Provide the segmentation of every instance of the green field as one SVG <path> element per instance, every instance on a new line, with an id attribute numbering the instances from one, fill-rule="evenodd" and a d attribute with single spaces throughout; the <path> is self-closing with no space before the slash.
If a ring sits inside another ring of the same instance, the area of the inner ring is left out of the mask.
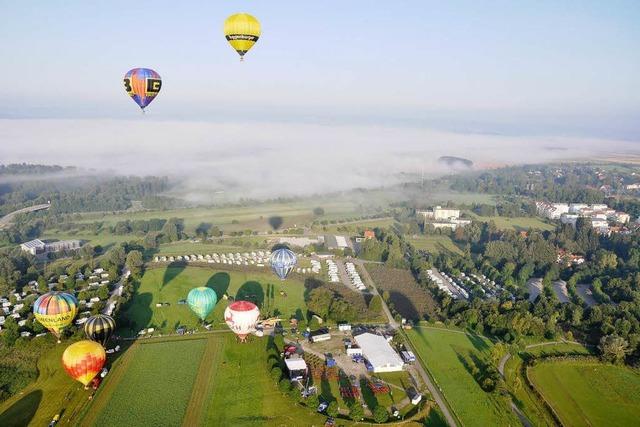
<path id="1" fill-rule="evenodd" d="M 218 297 L 218 304 L 206 320 L 213 323 L 214 327 L 224 328 L 223 313 L 227 303 L 223 298 L 225 294 L 257 303 L 263 312 L 279 312 L 281 317 L 287 319 L 298 311 L 303 314 L 307 312 L 304 300 L 304 284 L 290 277 L 285 282 L 281 281 L 266 268 L 264 273 L 256 272 L 223 271 L 205 267 L 187 267 L 166 267 L 147 269 L 143 277 L 131 304 L 127 308 L 125 316 L 135 323 L 130 329 L 121 331 L 124 336 L 135 333 L 142 328 L 151 327 L 164 334 L 174 332 L 178 325 L 184 325 L 190 328 L 198 328 L 199 320 L 190 310 L 187 305 L 177 305 L 179 300 L 185 299 L 192 288 L 200 286 L 207 286 L 215 290 Z M 273 298 L 266 293 L 268 284 L 273 286 Z M 156 303 L 169 302 L 170 306 L 156 307 Z M 280 295 L 281 290 L 287 295 Z"/>
<path id="2" fill-rule="evenodd" d="M 572 426 L 592 425 L 597 426 L 626 426 L 637 425 L 640 408 L 640 374 L 627 367 L 605 364 L 595 361 L 552 361 L 541 363 L 529 369 L 529 376 L 536 387 L 555 410 L 565 425 Z"/>
<path id="3" fill-rule="evenodd" d="M 472 375 L 465 366 L 461 357 L 466 356 L 486 360 L 489 356 L 492 345 L 491 341 L 486 338 L 460 331 L 419 326 L 406 332 L 409 338 L 421 360 L 426 366 L 443 392 L 454 412 L 465 426 L 494 426 L 521 425 L 512 413 L 507 402 L 496 393 L 488 393 L 482 390 Z"/>
<path id="4" fill-rule="evenodd" d="M 544 222 L 542 219 L 534 217 L 517 217 L 513 218 L 498 216 L 485 217 L 470 213 L 473 220 L 487 222 L 493 221 L 498 229 L 506 230 L 525 231 L 532 229 L 548 230 L 550 231 L 555 229 L 554 225 Z"/>
<path id="5" fill-rule="evenodd" d="M 433 253 L 448 253 L 463 254 L 462 250 L 455 244 L 449 236 L 445 235 L 436 235 L 426 234 L 415 238 L 408 238 L 409 242 L 418 250 L 424 250 Z"/>
<path id="6" fill-rule="evenodd" d="M 95 426 L 114 426 L 114 420 L 120 420 L 130 426 L 167 425 L 180 425 L 185 415 L 191 396 L 191 392 L 205 347 L 206 339 L 197 340 L 165 342 L 140 345 L 136 355 L 110 398 L 109 403 L 97 417 Z"/>
<path id="7" fill-rule="evenodd" d="M 38 362 L 38 377 L 35 382 L 16 395 L 0 405 L 0 426 L 6 427 L 11 426 L 23 426 L 27 425 L 40 426 L 47 425 L 56 414 L 61 414 L 63 420 L 74 419 L 81 410 L 89 403 L 88 398 L 90 392 L 83 390 L 83 386 L 68 376 L 61 364 L 62 353 L 70 343 L 65 341 L 44 354 Z"/>

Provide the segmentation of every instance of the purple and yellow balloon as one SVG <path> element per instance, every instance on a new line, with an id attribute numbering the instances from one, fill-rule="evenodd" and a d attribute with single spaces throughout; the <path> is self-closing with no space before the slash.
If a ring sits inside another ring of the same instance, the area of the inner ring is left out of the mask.
<path id="1" fill-rule="evenodd" d="M 143 111 L 155 98 L 158 94 L 162 85 L 162 81 L 160 75 L 152 69 L 142 68 L 134 68 L 126 73 L 124 77 L 124 86 L 126 91 L 129 95 L 138 105 Z"/>

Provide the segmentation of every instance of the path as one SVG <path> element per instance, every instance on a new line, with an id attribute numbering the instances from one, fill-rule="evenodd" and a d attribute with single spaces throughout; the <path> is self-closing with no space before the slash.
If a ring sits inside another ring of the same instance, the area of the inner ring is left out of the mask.
<path id="1" fill-rule="evenodd" d="M 24 213 L 28 213 L 51 208 L 50 207 L 50 204 L 40 204 L 42 205 L 37 205 L 24 208 L 14 211 L 0 218 L 0 229 L 10 224 L 13 218 L 17 215 Z"/>
<path id="2" fill-rule="evenodd" d="M 440 391 L 435 385 L 422 365 L 422 360 L 421 363 L 417 363 L 413 365 L 427 387 L 434 400 L 442 412 L 449 426 L 455 427 L 458 425 L 455 419 L 451 413 L 444 397 Z M 379 295 L 377 288 L 361 260 L 354 259 L 354 263 L 360 266 L 362 271 L 362 277 L 366 284 L 371 288 L 374 295 Z M 383 310 L 388 318 L 389 323 L 392 328 L 397 329 L 399 326 L 391 314 L 385 301 L 381 298 Z M 416 353 L 409 343 L 409 340 L 406 340 L 407 344 L 406 343 L 407 350 Z"/>

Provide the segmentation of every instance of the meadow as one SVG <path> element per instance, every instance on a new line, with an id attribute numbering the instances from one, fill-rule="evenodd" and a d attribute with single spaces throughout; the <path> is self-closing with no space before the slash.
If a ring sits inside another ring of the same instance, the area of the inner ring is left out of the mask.
<path id="1" fill-rule="evenodd" d="M 95 426 L 105 426 L 122 425 L 116 419 L 131 426 L 166 425 L 180 425 L 185 415 L 191 396 L 192 387 L 196 378 L 206 343 L 206 339 L 199 339 L 139 344 L 135 358 L 126 367 L 125 373 L 110 396 L 104 396 L 110 400 L 95 418 Z"/>
<path id="2" fill-rule="evenodd" d="M 467 426 L 496 426 L 519 425 L 519 422 L 512 413 L 507 402 L 496 393 L 488 393 L 483 391 L 463 362 L 463 357 L 470 357 L 479 360 L 488 360 L 493 343 L 487 338 L 462 331 L 430 327 L 418 326 L 406 332 L 416 352 L 443 392 L 453 411 L 463 424 Z"/>
<path id="3" fill-rule="evenodd" d="M 259 306 L 262 312 L 279 312 L 281 317 L 287 319 L 293 315 L 300 315 L 306 313 L 306 305 L 304 301 L 304 284 L 292 277 L 282 282 L 265 267 L 264 272 L 252 271 L 222 271 L 207 267 L 183 266 L 171 266 L 147 269 L 130 304 L 124 313 L 131 323 L 128 328 L 119 332 L 124 335 L 135 334 L 140 328 L 153 327 L 160 333 L 173 333 L 178 325 L 183 325 L 189 328 L 198 328 L 200 321 L 185 304 L 178 305 L 178 301 L 185 299 L 192 287 L 205 286 L 212 288 L 218 296 L 218 304 L 205 320 L 212 323 L 214 328 L 226 328 L 222 317 L 227 304 L 224 298 L 225 294 L 240 299 L 251 300 Z M 156 307 L 156 303 L 169 303 L 169 306 Z"/>
<path id="4" fill-rule="evenodd" d="M 640 374 L 625 366 L 618 366 L 592 361 L 569 360 L 543 362 L 529 369 L 529 377 L 539 391 L 555 410 L 564 424 L 568 426 L 589 425 L 597 426 L 612 425 L 636 425 L 640 411 Z"/>
<path id="5" fill-rule="evenodd" d="M 454 253 L 459 255 L 463 254 L 462 250 L 456 245 L 450 237 L 446 235 L 425 234 L 417 237 L 412 237 L 408 238 L 409 242 L 418 250 L 424 250 L 434 254 L 443 253 Z"/>

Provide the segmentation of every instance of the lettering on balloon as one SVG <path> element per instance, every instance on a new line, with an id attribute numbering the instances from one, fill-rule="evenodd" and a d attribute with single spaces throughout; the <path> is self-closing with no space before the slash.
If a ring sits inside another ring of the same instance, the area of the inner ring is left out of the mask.
<path id="1" fill-rule="evenodd" d="M 125 90 L 129 93 L 131 93 L 132 92 L 131 81 L 129 78 L 124 78 L 124 82 Z"/>
<path id="2" fill-rule="evenodd" d="M 149 93 L 157 93 L 160 91 L 162 83 L 160 79 L 147 78 L 146 83 L 146 92 Z"/>

